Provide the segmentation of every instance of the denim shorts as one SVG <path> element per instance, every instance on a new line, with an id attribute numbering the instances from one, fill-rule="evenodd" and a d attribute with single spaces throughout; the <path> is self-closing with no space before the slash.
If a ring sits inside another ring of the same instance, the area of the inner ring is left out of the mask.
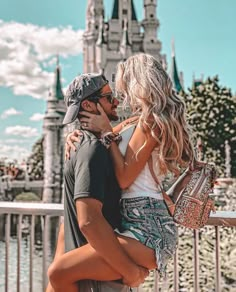
<path id="1" fill-rule="evenodd" d="M 121 227 L 118 233 L 125 236 L 133 238 L 139 241 L 143 244 L 155 250 L 155 252 L 158 270 L 161 275 L 165 275 L 166 266 L 168 262 L 173 256 L 176 250 L 178 238 L 177 232 L 177 228 L 172 218 L 169 213 L 164 200 L 160 200 L 149 197 L 136 197 L 138 198 L 122 199 L 121 202 L 121 214 L 122 216 Z"/>

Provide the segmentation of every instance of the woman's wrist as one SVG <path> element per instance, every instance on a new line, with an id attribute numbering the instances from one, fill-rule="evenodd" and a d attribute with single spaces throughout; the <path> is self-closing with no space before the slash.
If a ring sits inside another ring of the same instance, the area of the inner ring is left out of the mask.
<path id="1" fill-rule="evenodd" d="M 101 138 L 100 140 L 103 145 L 108 149 L 111 146 L 112 142 L 116 142 L 114 143 L 119 144 L 119 142 L 120 142 L 122 138 L 120 134 L 118 133 L 114 133 L 110 131 L 111 132 L 107 132 L 102 135 L 101 134 Z"/>

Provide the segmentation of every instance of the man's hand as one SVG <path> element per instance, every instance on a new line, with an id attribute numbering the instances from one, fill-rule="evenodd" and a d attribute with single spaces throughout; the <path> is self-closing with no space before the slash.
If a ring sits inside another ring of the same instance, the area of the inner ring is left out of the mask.
<path id="1" fill-rule="evenodd" d="M 74 131 L 68 134 L 66 138 L 65 151 L 65 160 L 70 159 L 70 152 L 71 150 L 76 151 L 76 146 L 73 144 L 76 142 L 80 142 L 80 136 L 83 134 L 79 131 L 81 130 L 74 130 Z"/>
<path id="2" fill-rule="evenodd" d="M 137 266 L 137 268 L 136 273 L 131 273 L 124 278 L 123 279 L 123 283 L 126 285 L 130 287 L 137 287 L 145 281 L 145 279 L 149 274 L 148 268 L 147 270 L 146 268 L 139 266 Z"/>

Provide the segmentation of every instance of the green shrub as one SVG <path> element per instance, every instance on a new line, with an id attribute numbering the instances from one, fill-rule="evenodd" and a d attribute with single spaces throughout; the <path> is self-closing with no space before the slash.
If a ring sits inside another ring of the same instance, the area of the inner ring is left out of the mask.
<path id="1" fill-rule="evenodd" d="M 21 193 L 15 197 L 14 201 L 18 201 L 19 203 L 19 201 L 30 202 L 36 202 L 40 201 L 40 199 L 35 193 L 31 192 L 23 192 Z"/>

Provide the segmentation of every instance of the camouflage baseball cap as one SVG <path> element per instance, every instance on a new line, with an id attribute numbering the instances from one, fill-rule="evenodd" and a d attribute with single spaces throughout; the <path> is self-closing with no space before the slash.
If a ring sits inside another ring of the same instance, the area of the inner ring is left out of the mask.
<path id="1" fill-rule="evenodd" d="M 67 109 L 63 122 L 63 124 L 68 124 L 74 122 L 78 116 L 79 111 L 81 102 L 87 98 L 88 97 L 94 94 L 107 84 L 108 82 L 104 75 L 95 73 L 85 73 L 87 74 L 82 74 L 76 77 L 69 85 L 64 98 L 67 108 Z"/>

